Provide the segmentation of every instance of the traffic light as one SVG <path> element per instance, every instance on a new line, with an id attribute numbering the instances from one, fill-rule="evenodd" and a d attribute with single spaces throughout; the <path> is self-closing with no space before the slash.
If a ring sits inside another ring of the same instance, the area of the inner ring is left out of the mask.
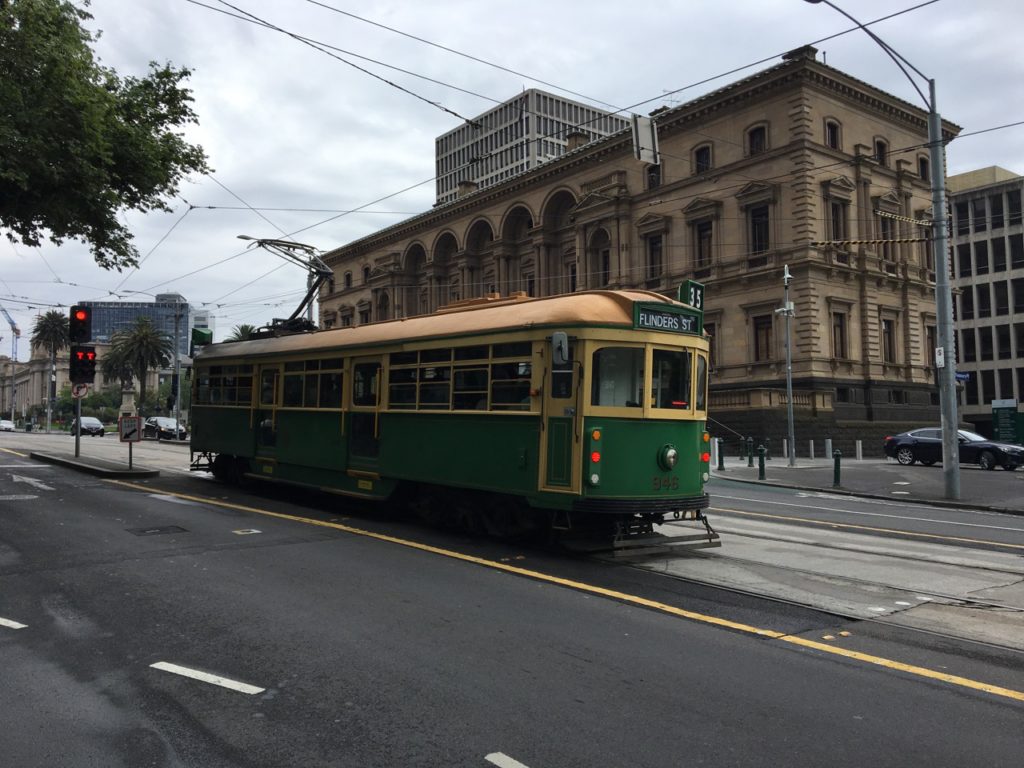
<path id="1" fill-rule="evenodd" d="M 95 346 L 71 345 L 69 377 L 72 384 L 93 383 L 95 378 L 96 356 Z"/>
<path id="2" fill-rule="evenodd" d="M 69 334 L 70 340 L 72 344 L 79 344 L 91 341 L 92 337 L 92 320 L 91 307 L 76 305 L 71 307 L 70 311 Z"/>

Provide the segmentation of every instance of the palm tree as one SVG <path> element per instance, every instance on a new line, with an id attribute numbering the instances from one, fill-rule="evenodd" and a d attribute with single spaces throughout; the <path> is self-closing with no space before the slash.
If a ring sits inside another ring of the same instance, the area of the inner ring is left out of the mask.
<path id="1" fill-rule="evenodd" d="M 101 372 L 105 381 L 120 381 L 122 391 L 130 388 L 134 374 L 132 365 L 121 350 L 111 347 L 109 351 L 105 354 L 101 362 Z"/>
<path id="2" fill-rule="evenodd" d="M 234 326 L 232 333 L 225 341 L 243 341 L 252 337 L 258 329 L 254 326 L 249 324 L 242 324 Z"/>
<path id="3" fill-rule="evenodd" d="M 137 317 L 134 323 L 128 330 L 116 332 L 112 338 L 111 356 L 121 359 L 121 376 L 125 367 L 129 368 L 140 381 L 139 411 L 141 412 L 145 402 L 147 374 L 151 368 L 164 368 L 168 366 L 173 352 L 173 343 L 169 335 L 158 330 L 149 317 Z"/>
<path id="4" fill-rule="evenodd" d="M 52 373 L 56 371 L 56 362 L 57 354 L 62 350 L 70 346 L 69 316 L 58 310 L 51 310 L 36 318 L 31 336 L 31 345 L 49 352 Z M 47 423 L 46 428 L 49 432 L 50 425 L 52 401 L 56 397 L 54 376 L 51 380 L 51 389 L 47 394 Z"/>

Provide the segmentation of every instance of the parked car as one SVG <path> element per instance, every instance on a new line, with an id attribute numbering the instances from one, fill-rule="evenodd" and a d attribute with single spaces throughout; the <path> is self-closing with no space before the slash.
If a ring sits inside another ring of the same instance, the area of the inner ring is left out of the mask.
<path id="1" fill-rule="evenodd" d="M 6 419 L 0 419 L 0 431 L 15 431 L 15 425 L 13 421 Z"/>
<path id="2" fill-rule="evenodd" d="M 183 440 L 187 439 L 187 429 L 183 424 L 177 423 L 177 430 L 175 419 L 166 417 L 151 417 L 145 420 L 143 428 L 143 438 L 169 439 L 171 440 L 176 439 Z"/>
<path id="3" fill-rule="evenodd" d="M 81 434 L 91 436 L 104 436 L 105 432 L 104 426 L 98 418 L 92 417 L 81 417 Z M 74 436 L 78 433 L 79 428 L 78 421 L 76 420 L 72 422 L 70 434 Z"/>
<path id="4" fill-rule="evenodd" d="M 998 466 L 1010 471 L 1014 470 L 1024 462 L 1024 447 L 1016 445 L 989 440 L 978 434 L 967 430 L 958 430 L 959 463 L 976 464 L 984 469 L 991 470 Z M 885 455 L 896 459 L 900 464 L 911 465 L 917 462 L 930 466 L 942 460 L 942 428 L 920 428 L 884 438 Z"/>

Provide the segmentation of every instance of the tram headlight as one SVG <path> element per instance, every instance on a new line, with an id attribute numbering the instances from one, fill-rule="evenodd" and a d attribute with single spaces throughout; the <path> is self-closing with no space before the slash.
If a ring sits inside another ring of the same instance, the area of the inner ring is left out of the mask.
<path id="1" fill-rule="evenodd" d="M 670 470 L 674 468 L 678 461 L 678 452 L 674 445 L 669 444 L 662 447 L 659 452 L 658 459 L 660 466 L 666 470 Z"/>

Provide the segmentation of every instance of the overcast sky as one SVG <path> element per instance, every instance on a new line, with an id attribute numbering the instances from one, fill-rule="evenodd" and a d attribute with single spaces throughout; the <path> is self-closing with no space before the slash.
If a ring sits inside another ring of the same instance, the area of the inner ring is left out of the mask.
<path id="1" fill-rule="evenodd" d="M 293 239 L 328 251 L 433 206 L 434 138 L 460 124 L 460 118 L 429 103 L 435 102 L 463 117 L 472 117 L 532 86 L 603 106 L 630 107 L 642 115 L 662 105 L 677 105 L 778 62 L 781 53 L 814 42 L 828 64 L 918 105 L 924 104 L 892 60 L 859 29 L 818 44 L 852 25 L 829 6 L 797 0 L 635 0 L 631 2 L 424 0 L 352 3 L 345 0 L 232 0 L 232 5 L 282 29 L 334 47 L 333 53 L 422 97 L 410 95 L 282 33 L 221 13 L 242 14 L 214 0 L 119 0 L 93 0 L 89 29 L 103 33 L 95 47 L 103 63 L 126 75 L 145 75 L 150 60 L 188 67 L 199 123 L 186 134 L 205 148 L 215 174 L 184 183 L 170 213 L 124 214 L 143 259 L 138 270 L 121 273 L 101 270 L 81 243 L 31 248 L 0 241 L 0 303 L 23 329 L 18 358 L 28 359 L 28 336 L 38 313 L 80 302 L 176 291 L 216 315 L 218 341 L 240 323 L 258 325 L 291 314 L 305 290 L 303 269 L 263 250 L 247 251 L 237 235 Z M 947 155 L 950 175 L 995 164 L 1024 175 L 1024 124 L 989 130 L 1024 121 L 1024 56 L 1020 51 L 1024 6 L 1019 0 L 940 0 L 930 3 L 842 0 L 841 6 L 864 23 L 914 8 L 871 27 L 875 33 L 936 83 L 939 111 L 970 134 L 949 144 Z M 9 327 L 1 322 L 0 355 L 12 351 Z M 462 56 L 408 37 L 415 36 L 466 55 Z"/>

